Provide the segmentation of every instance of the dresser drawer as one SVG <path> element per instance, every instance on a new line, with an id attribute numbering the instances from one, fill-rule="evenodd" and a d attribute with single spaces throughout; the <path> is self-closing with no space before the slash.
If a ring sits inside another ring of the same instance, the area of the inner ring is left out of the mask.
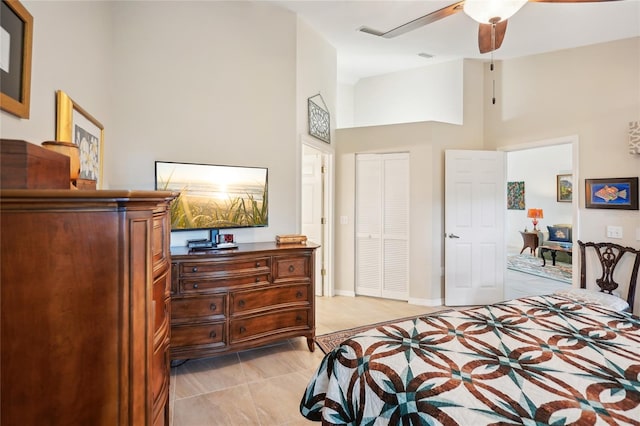
<path id="1" fill-rule="evenodd" d="M 253 284 L 269 284 L 269 273 L 264 274 L 241 276 L 214 279 L 210 278 L 196 279 L 183 279 L 180 284 L 180 292 L 183 294 L 190 294 L 205 293 L 217 290 L 241 286 L 245 286 Z"/>
<path id="2" fill-rule="evenodd" d="M 171 302 L 169 298 L 158 301 L 154 301 L 153 305 L 154 307 L 154 345 L 157 345 L 161 341 L 165 339 L 169 336 Z"/>
<path id="3" fill-rule="evenodd" d="M 166 298 L 170 295 L 171 281 L 171 277 L 170 270 L 167 269 L 154 279 L 153 284 L 153 288 L 154 300 L 162 298 Z"/>
<path id="4" fill-rule="evenodd" d="M 225 313 L 225 309 L 226 293 L 218 295 L 183 298 L 174 298 L 171 302 L 171 318 L 173 323 L 206 321 L 224 317 Z"/>
<path id="5" fill-rule="evenodd" d="M 169 234 L 168 230 L 169 228 L 167 215 L 163 213 L 164 214 L 154 214 L 153 219 L 151 246 L 152 262 L 154 271 L 154 275 L 163 270 L 169 268 L 169 253 L 168 248 L 169 246 L 167 238 L 169 238 Z"/>
<path id="6" fill-rule="evenodd" d="M 238 274 L 256 274 L 262 272 L 266 272 L 270 271 L 271 263 L 270 257 L 254 257 L 256 258 L 233 260 L 235 261 L 219 261 L 197 262 L 184 262 L 180 264 L 180 273 L 182 277 L 190 277 L 194 275 L 222 275 L 224 276 Z"/>
<path id="7" fill-rule="evenodd" d="M 170 365 L 169 342 L 167 338 L 159 347 L 154 350 L 152 361 L 152 367 L 151 386 L 153 406 L 153 411 L 155 412 L 164 408 L 164 402 L 167 398 L 169 390 Z"/>
<path id="8" fill-rule="evenodd" d="M 225 342 L 224 329 L 224 322 L 215 323 L 194 325 L 176 325 L 172 326 L 170 343 L 172 348 L 184 346 L 215 345 L 224 346 Z"/>
<path id="9" fill-rule="evenodd" d="M 274 258 L 274 282 L 297 280 L 310 281 L 311 260 L 310 256 L 279 256 Z"/>
<path id="10" fill-rule="evenodd" d="M 241 341 L 266 336 L 273 334 L 296 330 L 309 329 L 309 321 L 310 309 L 294 309 L 296 310 L 279 311 L 247 318 L 237 319 L 230 320 L 230 343 L 232 344 Z"/>
<path id="11" fill-rule="evenodd" d="M 168 335 L 171 309 L 168 288 L 170 281 L 169 271 L 165 271 L 161 276 L 154 280 L 153 287 L 153 300 L 152 304 L 153 308 L 153 319 L 154 341 L 156 345 L 158 341 L 165 339 L 164 338 Z"/>
<path id="12" fill-rule="evenodd" d="M 255 290 L 231 292 L 230 297 L 230 315 L 239 314 L 269 308 L 283 307 L 283 305 L 302 304 L 309 305 L 309 285 L 295 285 L 297 286 L 275 287 Z"/>

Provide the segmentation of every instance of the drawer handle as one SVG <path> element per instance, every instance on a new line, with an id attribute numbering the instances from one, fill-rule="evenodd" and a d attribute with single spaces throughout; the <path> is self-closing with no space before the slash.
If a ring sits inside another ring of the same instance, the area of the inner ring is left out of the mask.
<path id="1" fill-rule="evenodd" d="M 238 303 L 238 304 L 240 307 L 244 307 L 245 306 L 245 302 L 244 300 L 240 300 Z"/>
<path id="2" fill-rule="evenodd" d="M 261 265 L 260 262 L 256 262 L 255 266 L 258 267 L 262 266 Z"/>
<path id="3" fill-rule="evenodd" d="M 200 286 L 198 285 L 200 284 L 196 283 L 194 285 L 193 283 L 193 288 L 196 289 Z"/>
<path id="4" fill-rule="evenodd" d="M 295 268 L 293 265 L 290 265 L 288 269 L 288 270 L 290 273 L 294 272 Z"/>
<path id="5" fill-rule="evenodd" d="M 302 318 L 300 316 L 296 316 L 296 321 L 298 322 L 302 321 Z"/>
<path id="6" fill-rule="evenodd" d="M 217 305 L 215 303 L 211 303 L 213 304 L 210 304 L 210 310 L 212 311 L 216 311 L 217 309 Z"/>
<path id="7" fill-rule="evenodd" d="M 196 272 L 198 271 L 198 267 L 194 266 L 193 268 L 192 266 L 192 272 Z"/>
<path id="8" fill-rule="evenodd" d="M 303 296 L 301 295 L 303 295 L 301 291 L 298 291 L 296 294 L 296 298 L 299 298 Z"/>
<path id="9" fill-rule="evenodd" d="M 213 331 L 211 331 L 209 337 L 212 338 L 212 339 L 217 337 L 217 334 L 215 330 Z"/>
<path id="10" fill-rule="evenodd" d="M 243 326 L 241 326 L 239 330 L 241 332 L 239 333 L 244 333 L 246 332 L 246 328 Z"/>

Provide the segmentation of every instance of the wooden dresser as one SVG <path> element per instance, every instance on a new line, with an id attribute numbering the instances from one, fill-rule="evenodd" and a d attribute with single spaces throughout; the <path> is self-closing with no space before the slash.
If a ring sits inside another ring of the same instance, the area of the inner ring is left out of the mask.
<path id="1" fill-rule="evenodd" d="M 177 194 L 168 192 L 136 191 L 5 190 L 0 192 L 1 308 L 1 378 L 0 423 L 4 425 L 169 425 L 169 371 L 170 267 L 168 202 Z"/>
<path id="2" fill-rule="evenodd" d="M 221 250 L 191 251 L 185 248 L 172 248 L 171 323 L 171 359 L 187 359 L 198 358 L 255 347 L 278 340 L 299 336 L 306 337 L 309 350 L 314 351 L 315 321 L 314 250 L 319 246 L 312 244 L 288 244 L 282 245 L 267 242 L 263 243 L 238 244 L 238 248 Z"/>

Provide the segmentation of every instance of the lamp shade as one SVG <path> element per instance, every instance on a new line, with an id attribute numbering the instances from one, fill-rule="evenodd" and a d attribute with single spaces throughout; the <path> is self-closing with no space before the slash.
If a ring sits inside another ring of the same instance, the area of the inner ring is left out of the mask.
<path id="1" fill-rule="evenodd" d="M 528 218 L 539 219 L 544 217 L 543 214 L 543 209 L 531 208 L 532 209 L 528 209 L 527 216 Z"/>
<path id="2" fill-rule="evenodd" d="M 465 0 L 463 9 L 466 14 L 476 21 L 483 24 L 494 24 L 506 20 L 515 14 L 528 0 Z"/>

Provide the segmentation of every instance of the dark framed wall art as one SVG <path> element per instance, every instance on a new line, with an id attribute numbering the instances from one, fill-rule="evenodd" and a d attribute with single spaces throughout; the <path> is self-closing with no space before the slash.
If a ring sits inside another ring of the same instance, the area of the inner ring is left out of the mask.
<path id="1" fill-rule="evenodd" d="M 638 195 L 638 177 L 630 177 L 626 178 L 585 179 L 585 208 L 611 209 L 639 210 Z"/>
<path id="2" fill-rule="evenodd" d="M 29 118 L 30 107 L 31 67 L 33 27 L 33 17 L 18 0 L 2 0 L 0 14 L 0 109 L 22 118 Z"/>

